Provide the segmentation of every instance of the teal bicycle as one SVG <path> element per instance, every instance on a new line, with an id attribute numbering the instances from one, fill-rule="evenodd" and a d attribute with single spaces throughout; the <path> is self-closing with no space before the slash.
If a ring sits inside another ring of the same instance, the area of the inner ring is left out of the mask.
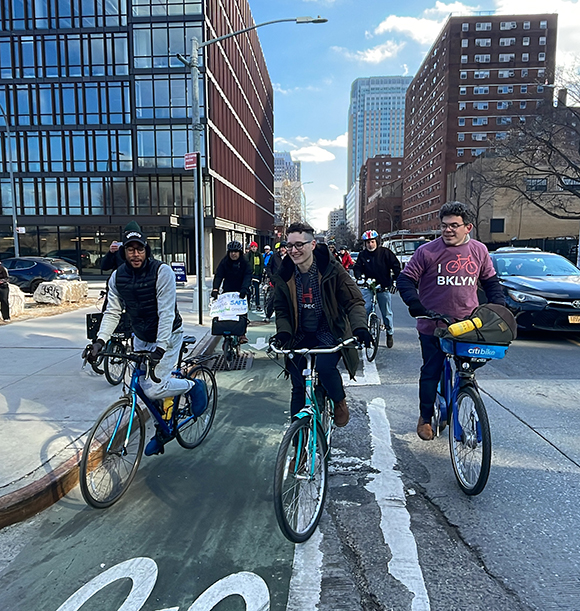
<path id="1" fill-rule="evenodd" d="M 126 386 L 126 394 L 106 409 L 89 432 L 81 458 L 79 476 L 80 486 L 84 501 L 96 508 L 106 508 L 118 501 L 127 490 L 135 476 L 143 453 L 145 437 L 145 414 L 140 404 L 144 405 L 156 421 L 157 434 L 161 435 L 165 443 L 175 438 L 183 448 L 192 449 L 201 444 L 208 434 L 214 420 L 217 404 L 217 386 L 214 375 L 211 370 L 199 362 L 198 357 L 184 358 L 191 344 L 195 343 L 195 337 L 185 337 L 182 345 L 178 368 L 172 375 L 183 378 L 204 380 L 207 390 L 207 407 L 202 413 L 191 401 L 189 395 L 179 395 L 166 402 L 154 401 L 146 396 L 140 384 L 141 377 L 149 377 L 155 382 L 159 382 L 155 375 L 150 352 L 128 352 L 116 356 L 133 366 L 130 382 Z"/>
<path id="2" fill-rule="evenodd" d="M 296 355 L 304 355 L 306 362 L 303 372 L 305 380 L 305 403 L 303 408 L 296 416 L 283 437 L 277 456 L 274 481 L 274 504 L 277 521 L 285 537 L 295 543 L 304 542 L 312 535 L 320 520 L 324 506 L 328 484 L 328 464 L 334 420 L 334 404 L 319 384 L 314 366 L 314 358 L 316 354 L 334 353 L 348 346 L 355 348 L 356 338 L 351 338 L 331 348 L 280 349 L 271 344 L 268 352 L 292 358 Z"/>

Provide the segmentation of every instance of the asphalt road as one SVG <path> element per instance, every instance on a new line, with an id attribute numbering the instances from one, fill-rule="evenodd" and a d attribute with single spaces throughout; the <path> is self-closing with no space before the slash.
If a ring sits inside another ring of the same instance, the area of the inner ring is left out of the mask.
<path id="1" fill-rule="evenodd" d="M 307 544 L 292 546 L 279 532 L 272 507 L 271 490 L 275 453 L 288 419 L 289 382 L 277 376 L 280 369 L 259 350 L 249 371 L 218 373 L 220 400 L 213 430 L 201 447 L 188 452 L 172 442 L 163 456 L 144 458 L 130 490 L 117 505 L 101 512 L 84 506 L 77 489 L 46 512 L 24 523 L 0 531 L 0 606 L 10 611 L 55 610 L 160 611 L 238 610 L 268 608 L 278 611 L 473 610 L 580 610 L 580 551 L 578 489 L 580 482 L 580 447 L 573 432 L 580 429 L 578 374 L 580 367 L 580 344 L 558 336 L 527 336 L 513 343 L 505 360 L 490 363 L 477 373 L 490 419 L 493 443 L 492 469 L 487 487 L 479 497 L 465 497 L 454 480 L 446 435 L 427 444 L 416 437 L 417 377 L 421 359 L 412 320 L 395 296 L 395 347 L 380 349 L 375 368 L 367 366 L 357 385 L 346 388 L 352 413 L 350 425 L 335 432 L 327 508 L 316 534 Z M 250 327 L 250 343 L 270 335 L 273 325 Z"/>

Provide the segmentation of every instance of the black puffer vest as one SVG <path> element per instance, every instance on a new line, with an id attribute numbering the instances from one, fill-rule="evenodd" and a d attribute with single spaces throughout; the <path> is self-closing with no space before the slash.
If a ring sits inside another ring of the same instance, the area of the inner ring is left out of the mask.
<path id="1" fill-rule="evenodd" d="M 132 330 L 139 339 L 146 342 L 156 342 L 159 319 L 156 292 L 156 282 L 159 269 L 162 264 L 159 260 L 147 259 L 142 269 L 134 269 L 126 263 L 119 267 L 116 273 L 116 287 L 131 321 Z M 183 321 L 175 305 L 175 315 L 172 330 L 174 331 L 181 327 Z"/>

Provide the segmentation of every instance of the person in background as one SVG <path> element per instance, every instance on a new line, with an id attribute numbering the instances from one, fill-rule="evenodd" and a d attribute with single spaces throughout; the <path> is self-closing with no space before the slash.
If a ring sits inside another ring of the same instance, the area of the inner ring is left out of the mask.
<path id="1" fill-rule="evenodd" d="M 339 250 L 339 256 L 344 269 L 348 271 L 352 267 L 354 266 L 354 262 L 346 246 L 342 246 Z"/>
<path id="2" fill-rule="evenodd" d="M 115 270 L 126 262 L 119 249 L 122 245 L 122 242 L 113 241 L 110 245 L 109 250 L 102 259 L 101 264 L 101 270 L 106 271 Z M 124 227 L 124 233 L 132 231 L 141 232 L 141 228 L 135 221 L 131 221 Z"/>
<path id="3" fill-rule="evenodd" d="M 264 248 L 263 258 L 264 264 L 264 268 L 266 268 L 270 259 L 271 258 L 273 254 L 269 245 L 265 245 Z"/>
<path id="4" fill-rule="evenodd" d="M 9 275 L 7 269 L 0 262 L 0 311 L 4 322 L 10 321 L 9 294 Z"/>
<path id="5" fill-rule="evenodd" d="M 258 245 L 255 241 L 250 243 L 250 249 L 247 258 L 250 267 L 252 278 L 251 289 L 254 293 L 256 308 L 257 313 L 262 311 L 260 305 L 260 282 L 261 282 L 264 269 L 264 262 L 262 257 L 258 251 Z"/>
<path id="6" fill-rule="evenodd" d="M 274 285 L 274 278 L 278 272 L 284 258 L 287 254 L 286 242 L 284 241 L 276 243 L 275 248 L 276 252 L 272 254 L 265 271 L 266 277 L 272 290 Z M 268 297 L 265 306 L 265 322 L 269 323 L 274 312 L 274 291 L 270 290 L 268 293 Z"/>
<path id="7" fill-rule="evenodd" d="M 380 287 L 376 294 L 378 304 L 386 331 L 387 347 L 391 349 L 394 343 L 393 335 L 394 331 L 393 314 L 391 304 L 391 293 L 396 291 L 396 281 L 401 270 L 400 263 L 396 256 L 389 248 L 378 245 L 379 233 L 373 230 L 368 230 L 363 233 L 362 237 L 364 248 L 360 253 L 353 268 L 354 277 L 358 280 L 363 276 L 368 280 L 374 280 Z M 361 292 L 365 301 L 366 311 L 369 316 L 372 306 L 372 291 L 368 288 L 362 288 Z"/>
<path id="8" fill-rule="evenodd" d="M 220 261 L 215 274 L 213 282 L 213 289 L 211 293 L 211 299 L 217 299 L 219 292 L 221 286 L 224 293 L 231 292 L 237 292 L 242 299 L 248 297 L 252 278 L 251 270 L 246 258 L 243 255 L 243 248 L 241 243 L 235 240 L 228 243 L 226 256 Z M 245 335 L 240 337 L 240 343 L 247 343 L 247 338 Z"/>
<path id="9" fill-rule="evenodd" d="M 339 255 L 336 249 L 336 246 L 334 242 L 329 242 L 328 244 L 328 248 L 330 252 L 334 257 L 336 259 L 340 262 L 341 262 L 340 256 Z"/>

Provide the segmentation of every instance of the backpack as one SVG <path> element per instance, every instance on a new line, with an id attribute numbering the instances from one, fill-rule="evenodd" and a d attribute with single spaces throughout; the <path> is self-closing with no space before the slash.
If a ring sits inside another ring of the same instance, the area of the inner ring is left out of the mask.
<path id="1" fill-rule="evenodd" d="M 507 345 L 517 337 L 517 324 L 515 318 L 509 309 L 504 306 L 492 303 L 479 306 L 475 308 L 467 320 L 471 320 L 476 317 L 480 319 L 482 323 L 480 328 L 476 327 L 472 330 L 459 336 L 455 337 L 445 328 L 437 328 L 435 331 L 435 336 L 461 342 L 501 345 Z"/>

